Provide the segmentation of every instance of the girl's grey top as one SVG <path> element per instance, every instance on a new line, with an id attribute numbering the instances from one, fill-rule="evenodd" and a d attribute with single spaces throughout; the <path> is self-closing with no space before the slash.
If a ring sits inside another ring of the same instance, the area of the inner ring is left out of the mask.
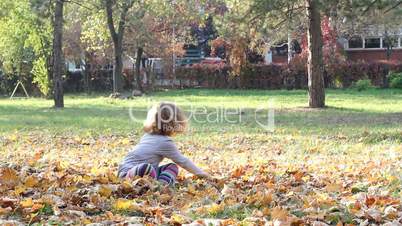
<path id="1" fill-rule="evenodd" d="M 152 134 L 146 133 L 141 139 L 139 143 L 131 150 L 129 152 L 122 162 L 119 167 L 118 172 L 119 177 L 125 177 L 128 171 L 133 167 L 139 164 L 143 163 L 147 163 L 151 164 L 156 169 L 158 169 L 159 163 L 165 158 L 171 159 L 174 162 L 186 170 L 196 175 L 207 175 L 204 171 L 200 169 L 190 160 L 186 157 L 182 155 L 171 138 L 167 136 L 162 135 Z"/>

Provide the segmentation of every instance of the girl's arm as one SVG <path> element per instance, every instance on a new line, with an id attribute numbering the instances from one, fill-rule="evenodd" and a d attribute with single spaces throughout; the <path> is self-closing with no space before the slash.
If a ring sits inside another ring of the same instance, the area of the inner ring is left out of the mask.
<path id="1" fill-rule="evenodd" d="M 194 164 L 191 160 L 184 156 L 177 148 L 175 144 L 171 141 L 171 142 L 166 143 L 162 149 L 163 156 L 170 159 L 181 167 L 188 171 L 189 172 L 199 177 L 206 178 L 210 178 L 209 174 L 205 172 Z"/>

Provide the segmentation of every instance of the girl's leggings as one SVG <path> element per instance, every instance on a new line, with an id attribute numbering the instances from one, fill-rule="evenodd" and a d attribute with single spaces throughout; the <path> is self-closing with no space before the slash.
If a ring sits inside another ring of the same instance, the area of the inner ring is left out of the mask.
<path id="1" fill-rule="evenodd" d="M 146 163 L 142 163 L 132 168 L 127 172 L 126 177 L 130 179 L 136 176 L 140 176 L 142 177 L 146 175 L 147 175 L 161 182 L 168 184 L 173 184 L 178 174 L 178 168 L 176 164 L 172 163 L 167 164 L 161 166 L 156 169 L 150 164 Z"/>

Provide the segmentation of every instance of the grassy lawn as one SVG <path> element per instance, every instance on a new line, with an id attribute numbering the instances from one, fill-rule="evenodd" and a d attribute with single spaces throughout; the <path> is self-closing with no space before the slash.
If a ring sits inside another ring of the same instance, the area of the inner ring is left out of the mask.
<path id="1" fill-rule="evenodd" d="M 194 107 L 200 110 L 204 107 L 208 109 L 208 113 L 221 112 L 223 108 L 235 111 L 238 107 L 243 111 L 241 123 L 229 123 L 221 120 L 217 123 L 198 123 L 193 121 L 193 129 L 203 129 L 207 128 L 211 131 L 219 131 L 228 127 L 237 131 L 245 131 L 253 133 L 261 133 L 261 128 L 254 123 L 255 109 L 268 106 L 268 101 L 272 101 L 273 107 L 276 111 L 276 127 L 278 131 L 291 132 L 324 133 L 321 135 L 327 135 L 339 133 L 355 134 L 359 132 L 390 132 L 400 128 L 402 107 L 402 90 L 374 90 L 359 92 L 348 90 L 328 90 L 327 95 L 327 109 L 321 110 L 312 110 L 305 108 L 308 94 L 304 91 L 249 91 L 227 90 L 199 90 L 187 90 L 160 92 L 144 97 L 126 100 L 118 100 L 99 95 L 90 96 L 82 95 L 66 95 L 66 109 L 59 111 L 51 108 L 53 101 L 35 98 L 15 100 L 0 99 L 0 132 L 7 133 L 14 130 L 31 131 L 36 130 L 40 131 L 47 130 L 51 133 L 99 133 L 126 134 L 132 131 L 140 132 L 141 120 L 145 118 L 147 106 L 151 103 L 166 100 L 175 102 L 189 112 L 194 111 Z M 131 109 L 137 121 L 131 120 L 129 112 Z M 264 111 L 257 114 L 263 117 Z M 233 116 L 233 120 L 240 117 Z"/>
<path id="2" fill-rule="evenodd" d="M 199 180 L 194 181 L 183 172 L 171 200 L 164 200 L 162 194 L 140 193 L 133 196 L 122 196 L 118 189 L 107 196 L 100 195 L 101 205 L 90 203 L 98 208 L 99 213 L 90 215 L 83 203 L 76 204 L 87 215 L 75 218 L 60 210 L 75 222 L 86 220 L 90 222 L 105 220 L 110 210 L 116 216 L 121 216 L 125 219 L 139 212 L 158 223 L 154 208 L 159 208 L 171 223 L 206 218 L 230 219 L 247 224 L 255 218 L 273 220 L 281 214 L 287 217 L 283 222 L 298 218 L 309 224 L 317 220 L 331 224 L 342 222 L 358 224 L 367 219 L 371 222 L 379 223 L 392 222 L 395 218 L 384 213 L 386 207 L 394 203 L 396 212 L 402 211 L 400 205 L 402 173 L 402 90 L 385 90 L 375 89 L 359 92 L 352 90 L 327 90 L 326 102 L 328 107 L 324 109 L 307 109 L 307 91 L 215 90 L 194 89 L 160 92 L 128 100 L 113 99 L 100 95 L 66 95 L 64 110 L 51 109 L 52 101 L 38 98 L 9 100 L 0 98 L 0 163 L 10 165 L 15 171 L 20 172 L 27 166 L 35 170 L 31 172 L 36 178 L 42 172 L 54 172 L 55 166 L 62 168 L 59 172 L 75 172 L 75 178 L 67 173 L 58 179 L 43 177 L 41 180 L 58 181 L 60 188 L 66 189 L 68 196 L 75 196 L 85 188 L 93 195 L 102 183 L 112 187 L 122 185 L 110 176 L 115 172 L 118 164 L 129 148 L 136 143 L 142 134 L 141 127 L 148 104 L 164 100 L 175 102 L 190 114 L 197 114 L 198 121 L 192 118 L 190 131 L 175 138 L 181 150 L 188 156 L 216 177 L 221 178 L 225 187 L 224 192 Z M 275 111 L 275 131 L 267 131 L 255 121 L 267 122 L 266 108 L 270 101 Z M 23 200 L 30 196 L 28 192 L 12 193 L 0 186 L 0 194 Z M 223 108 L 233 112 L 228 117 L 233 123 L 216 116 Z M 47 192 L 36 187 L 34 199 L 42 198 Z M 37 216 L 34 221 L 46 221 L 50 219 L 50 214 Z M 140 209 L 118 204 L 135 201 L 135 205 L 142 205 Z M 375 204 L 367 203 L 367 194 L 376 199 Z M 380 218 L 365 210 L 379 211 Z M 106 183 L 99 182 L 104 175 L 109 175 Z M 53 190 L 67 202 L 74 202 Z M 27 222 L 27 218 L 6 215 Z M 23 181 L 24 172 L 18 174 L 19 180 Z M 207 114 L 200 114 L 205 107 Z M 199 121 L 210 119 L 207 123 Z M 385 196 L 389 202 L 383 201 Z"/>

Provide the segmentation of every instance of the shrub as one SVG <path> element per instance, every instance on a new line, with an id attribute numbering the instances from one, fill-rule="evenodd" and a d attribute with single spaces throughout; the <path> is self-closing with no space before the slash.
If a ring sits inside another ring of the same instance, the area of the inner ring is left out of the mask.
<path id="1" fill-rule="evenodd" d="M 33 81 L 38 87 L 40 91 L 44 96 L 48 96 L 50 91 L 50 86 L 48 76 L 47 66 L 46 63 L 46 59 L 42 57 L 41 57 L 34 61 L 32 71 L 33 77 Z"/>
<path id="2" fill-rule="evenodd" d="M 306 88 L 307 86 L 307 55 L 303 54 L 296 56 L 291 60 L 290 64 L 283 65 L 282 68 L 283 68 L 282 72 L 283 82 L 284 82 L 283 86 L 288 89 L 297 89 Z"/>
<path id="3" fill-rule="evenodd" d="M 181 67 L 177 68 L 176 73 L 176 77 L 180 82 L 181 86 L 193 86 L 194 82 L 201 86 L 215 88 L 228 88 L 229 84 L 229 67 L 223 64 L 210 64 L 212 65 L 204 64 L 196 64 L 190 67 Z"/>
<path id="4" fill-rule="evenodd" d="M 354 84 L 354 88 L 355 88 L 359 91 L 367 90 L 368 89 L 373 87 L 371 83 L 371 80 L 367 79 L 361 79 L 363 80 L 359 80 Z"/>
<path id="5" fill-rule="evenodd" d="M 241 84 L 240 84 L 242 88 L 267 89 L 281 89 L 283 86 L 283 67 L 278 65 L 263 65 L 257 64 L 255 65 L 249 65 L 242 69 L 241 76 Z"/>
<path id="6" fill-rule="evenodd" d="M 241 68 L 240 76 L 233 77 L 230 73 L 232 69 L 228 66 L 224 65 L 204 65 L 200 64 L 189 67 L 182 67 L 177 69 L 176 76 L 181 82 L 182 86 L 193 86 L 197 85 L 212 88 L 239 88 L 266 89 L 300 89 L 307 88 L 307 57 L 300 55 L 293 58 L 291 64 L 277 65 L 273 64 L 269 65 L 249 64 Z M 393 62 L 376 62 L 352 61 L 340 59 L 337 63 L 333 62 L 325 66 L 324 77 L 325 87 L 340 87 L 344 88 L 355 87 L 362 90 L 373 86 L 380 87 L 385 87 L 391 82 L 390 78 L 387 83 L 387 76 L 389 70 L 402 72 L 402 64 Z"/>
<path id="7" fill-rule="evenodd" d="M 402 89 L 402 72 L 398 73 L 391 73 L 391 75 L 389 77 L 390 86 L 391 88 L 395 88 Z"/>

